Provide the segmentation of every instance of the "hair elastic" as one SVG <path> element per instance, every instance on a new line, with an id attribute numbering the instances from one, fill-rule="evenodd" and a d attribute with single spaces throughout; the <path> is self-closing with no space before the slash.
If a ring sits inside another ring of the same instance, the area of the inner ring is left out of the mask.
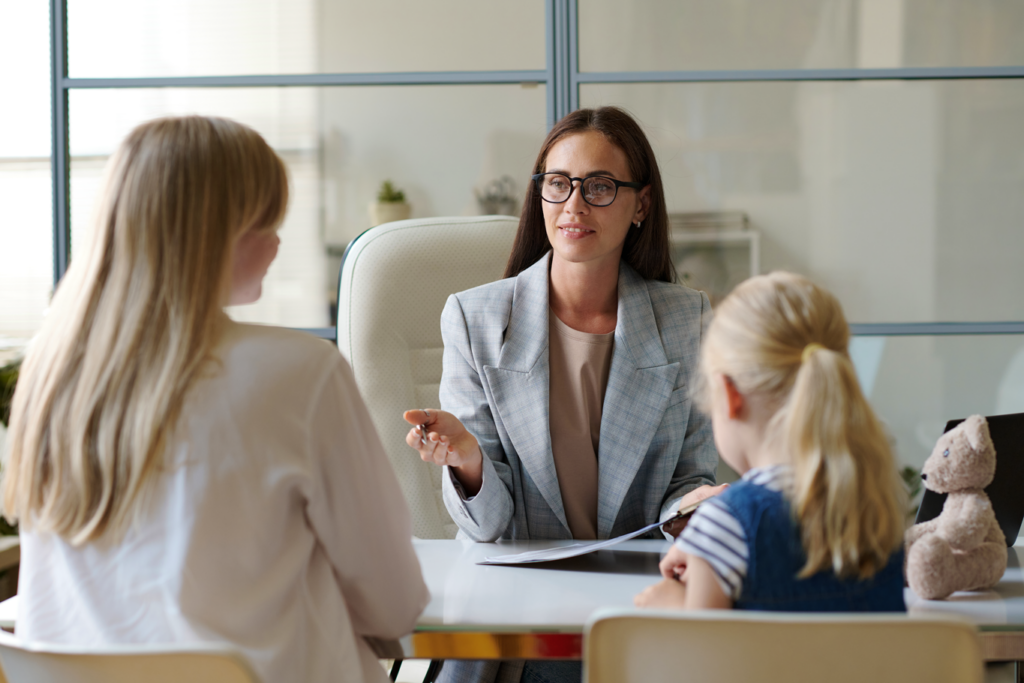
<path id="1" fill-rule="evenodd" d="M 812 342 L 804 347 L 801 357 L 801 364 L 805 363 L 815 351 L 826 349 L 823 345 L 816 343 Z"/>

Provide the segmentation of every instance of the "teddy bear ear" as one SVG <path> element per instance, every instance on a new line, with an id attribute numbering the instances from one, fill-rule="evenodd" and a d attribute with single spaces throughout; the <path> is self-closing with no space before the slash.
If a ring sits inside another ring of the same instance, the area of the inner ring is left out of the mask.
<path id="1" fill-rule="evenodd" d="M 976 451 L 987 449 L 991 444 L 991 440 L 987 423 L 984 417 L 977 415 L 972 415 L 965 420 L 964 425 L 964 432 L 972 449 Z"/>

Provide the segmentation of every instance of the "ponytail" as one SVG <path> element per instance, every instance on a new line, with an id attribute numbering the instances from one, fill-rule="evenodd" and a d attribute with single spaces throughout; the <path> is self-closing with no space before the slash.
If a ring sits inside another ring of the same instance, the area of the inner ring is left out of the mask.
<path id="1" fill-rule="evenodd" d="M 793 512 L 799 527 L 807 560 L 799 575 L 802 579 L 829 568 L 842 577 L 868 578 L 887 565 L 889 556 L 902 545 L 905 495 L 886 434 L 862 392 L 848 353 L 849 327 L 836 298 L 801 276 L 778 272 L 744 281 L 719 306 L 701 352 L 702 400 L 707 405 L 707 378 L 717 371 L 730 377 L 742 393 L 761 396 L 777 409 L 768 426 L 769 444 L 793 464 L 794 485 L 790 494 Z"/>
<path id="2" fill-rule="evenodd" d="M 862 392 L 852 364 L 846 352 L 820 348 L 810 353 L 799 365 L 789 398 L 777 415 L 779 443 L 790 456 L 794 471 L 793 510 L 800 527 L 807 560 L 799 575 L 803 578 L 831 568 L 839 576 L 870 577 L 885 566 L 892 551 L 899 547 L 903 537 L 902 490 L 896 478 L 892 455 L 883 429 Z"/>

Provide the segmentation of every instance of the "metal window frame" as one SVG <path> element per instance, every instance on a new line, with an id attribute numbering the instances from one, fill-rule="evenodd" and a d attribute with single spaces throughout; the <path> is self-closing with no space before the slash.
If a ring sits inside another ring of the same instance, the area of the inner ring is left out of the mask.
<path id="1" fill-rule="evenodd" d="M 63 84 L 68 68 L 67 55 L 66 0 L 50 0 L 51 117 L 51 157 L 53 224 L 53 280 L 55 288 L 66 270 L 70 254 L 70 206 L 69 201 L 70 183 L 69 130 L 67 118 L 68 108 L 68 93 Z"/>
<path id="2" fill-rule="evenodd" d="M 1024 77 L 1024 66 L 1000 66 L 996 67 L 934 67 L 867 69 L 790 69 L 734 70 L 650 71 L 624 72 L 584 72 L 574 74 L 574 87 L 584 84 L 735 82 L 837 81 L 1001 79 Z"/>
<path id="3" fill-rule="evenodd" d="M 127 89 L 150 88 L 383 86 L 440 85 L 496 85 L 522 83 L 543 83 L 546 87 L 546 117 L 549 130 L 562 117 L 579 107 L 582 84 L 740 82 L 997 79 L 1024 79 L 1024 66 L 872 69 L 806 69 L 583 72 L 579 71 L 578 0 L 545 0 L 545 70 L 350 73 L 130 78 L 69 78 L 67 48 L 67 0 L 50 0 L 50 22 L 52 142 L 51 161 L 53 196 L 53 280 L 55 288 L 66 271 L 70 256 L 70 186 L 69 91 L 76 89 Z M 852 333 L 861 336 L 892 336 L 1001 335 L 1024 334 L 1023 322 L 951 322 L 851 324 Z M 322 338 L 335 341 L 335 328 L 299 328 Z"/>
<path id="4" fill-rule="evenodd" d="M 140 88 L 269 87 L 377 86 L 446 85 L 492 85 L 546 82 L 547 74 L 542 70 L 521 70 L 515 71 L 463 72 L 406 72 L 372 73 L 291 74 L 273 75 L 160 77 L 146 78 L 63 78 L 64 89 L 136 89 Z"/>

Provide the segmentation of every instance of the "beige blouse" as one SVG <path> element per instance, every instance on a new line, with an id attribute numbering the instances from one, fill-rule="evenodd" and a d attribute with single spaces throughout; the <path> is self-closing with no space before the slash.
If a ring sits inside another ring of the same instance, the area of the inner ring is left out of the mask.
<path id="1" fill-rule="evenodd" d="M 552 451 L 567 521 L 574 539 L 597 539 L 598 449 L 603 401 L 611 364 L 614 334 L 591 334 L 574 330 L 564 323 L 549 308 L 550 428 Z"/>

